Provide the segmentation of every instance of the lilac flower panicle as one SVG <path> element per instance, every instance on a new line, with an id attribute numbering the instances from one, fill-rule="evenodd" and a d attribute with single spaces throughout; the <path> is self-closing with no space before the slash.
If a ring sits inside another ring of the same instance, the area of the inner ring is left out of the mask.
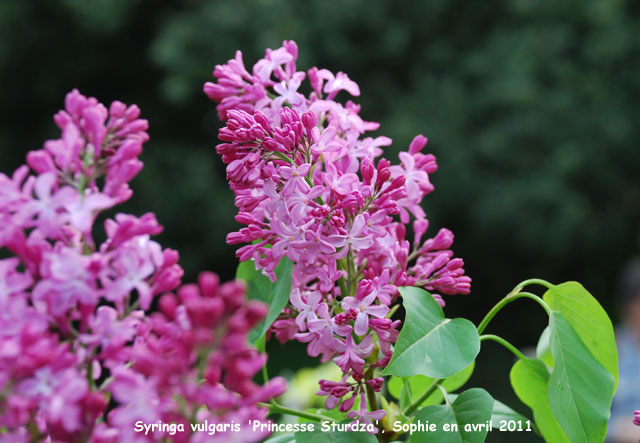
<path id="1" fill-rule="evenodd" d="M 419 134 L 399 156 L 400 164 L 393 165 L 381 156 L 382 148 L 391 144 L 389 137 L 369 137 L 366 132 L 378 129 L 379 123 L 365 121 L 360 115 L 360 106 L 348 98 L 360 96 L 359 86 L 345 74 L 314 67 L 305 72 L 296 69 L 298 49 L 294 41 L 285 41 L 281 48 L 266 51 L 265 56 L 251 68 L 246 68 L 240 52 L 225 64 L 216 66 L 213 73 L 216 81 L 204 83 L 204 91 L 217 105 L 218 116 L 225 125 L 219 132 L 217 151 L 226 165 L 227 178 L 234 193 L 238 214 L 235 219 L 245 227 L 228 235 L 227 243 L 241 245 L 236 254 L 241 261 L 252 260 L 257 268 L 273 281 L 275 267 L 285 255 L 294 263 L 290 302 L 269 331 L 281 342 L 293 339 L 306 343 L 309 355 L 321 357 L 322 361 L 332 360 L 344 371 L 342 382 L 320 381 L 319 395 L 327 396 L 326 406 L 347 412 L 352 409 L 357 398 L 361 398 L 359 409 L 349 412 L 350 417 L 368 422 L 382 418 L 384 410 L 368 411 L 366 389 L 380 389 L 374 369 L 388 365 L 401 322 L 387 318 L 397 298 L 399 286 L 416 285 L 431 291 L 438 302 L 444 306 L 443 294 L 469 293 L 471 280 L 464 272 L 463 261 L 452 254 L 452 232 L 443 228 L 433 237 L 424 239 L 429 224 L 422 206 L 423 198 L 434 190 L 430 177 L 438 169 L 435 156 L 421 152 L 427 143 L 427 138 Z M 303 81 L 309 79 L 311 93 L 304 95 L 301 91 Z M 407 238 L 407 229 L 413 230 L 413 238 Z"/>
<path id="2" fill-rule="evenodd" d="M 134 431 L 135 421 L 183 423 L 186 431 L 172 437 L 174 442 L 203 441 L 203 434 L 192 433 L 189 424 L 200 420 L 218 423 L 264 420 L 268 411 L 257 404 L 284 392 L 284 380 L 277 378 L 260 387 L 251 380 L 265 362 L 266 356 L 247 346 L 247 334 L 267 312 L 263 304 L 245 301 L 245 287 L 239 282 L 220 284 L 215 273 L 201 273 L 196 284 L 181 285 L 182 272 L 176 251 L 164 249 L 151 238 L 163 231 L 152 212 L 139 217 L 120 213 L 105 221 L 106 240 L 98 245 L 93 238 L 96 215 L 128 199 L 132 192 L 128 184 L 143 167 L 138 157 L 147 138 L 147 121 L 139 118 L 139 108 L 115 101 L 109 108 L 75 90 L 67 95 L 64 109 L 53 117 L 61 132 L 61 138 L 45 142 L 43 149 L 27 153 L 27 163 L 8 176 L 0 173 L 0 249 L 7 258 L 0 262 L 0 441 L 110 442 L 136 442 L 167 437 L 162 431 L 146 437 Z M 258 441 L 266 435 L 243 430 L 243 441 Z M 155 299 L 160 311 L 147 313 Z M 224 432 L 216 437 L 224 441 Z"/>

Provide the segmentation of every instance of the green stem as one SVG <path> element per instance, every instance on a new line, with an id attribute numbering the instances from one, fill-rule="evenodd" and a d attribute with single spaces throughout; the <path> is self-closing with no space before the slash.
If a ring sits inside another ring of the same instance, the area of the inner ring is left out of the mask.
<path id="1" fill-rule="evenodd" d="M 269 379 L 269 377 L 267 368 L 267 364 L 266 361 L 262 368 L 263 383 L 266 384 L 268 383 Z"/>
<path id="2" fill-rule="evenodd" d="M 374 411 L 378 409 L 377 393 L 367 384 L 365 384 L 366 394 L 368 404 L 371 411 Z M 377 432 L 376 436 L 379 442 L 382 442 L 382 432 Z M 385 430 L 382 423 L 379 423 L 375 426 L 381 431 Z"/>
<path id="3" fill-rule="evenodd" d="M 96 384 L 93 375 L 93 365 L 91 360 L 89 358 L 89 362 L 87 368 L 87 377 L 91 390 L 95 391 L 96 389 Z"/>
<path id="4" fill-rule="evenodd" d="M 347 282 L 347 290 L 349 296 L 355 296 L 355 287 L 353 287 L 354 280 L 355 274 L 353 267 L 353 261 L 351 252 L 351 248 L 347 254 L 346 258 L 347 262 L 347 271 L 348 275 Z M 349 246 L 344 246 L 347 247 Z"/>
<path id="5" fill-rule="evenodd" d="M 536 278 L 532 278 L 534 279 L 529 279 L 522 282 L 516 286 L 512 292 L 515 293 L 520 292 L 520 290 L 529 285 L 537 284 L 546 287 L 547 289 L 551 289 L 554 285 L 553 285 L 549 282 L 545 280 Z"/>
<path id="6" fill-rule="evenodd" d="M 309 419 L 315 421 L 319 422 L 326 421 L 335 422 L 336 420 L 330 417 L 326 416 L 293 409 L 277 404 L 262 403 L 258 403 L 258 406 L 268 408 L 270 413 L 279 414 L 285 414 Z"/>
<path id="7" fill-rule="evenodd" d="M 442 385 L 438 383 L 437 387 L 439 388 L 443 396 L 445 402 L 451 409 L 452 407 L 451 403 L 448 397 L 448 393 L 446 389 Z"/>
<path id="8" fill-rule="evenodd" d="M 31 442 L 37 442 L 41 440 L 40 432 L 39 432 L 35 419 L 31 419 L 28 423 L 27 428 L 29 432 L 31 438 Z"/>
<path id="9" fill-rule="evenodd" d="M 282 153 L 277 151 L 274 151 L 273 154 L 274 155 L 280 159 L 284 161 L 290 163 L 288 164 L 293 164 L 293 160 Z"/>
<path id="10" fill-rule="evenodd" d="M 532 293 L 526 292 L 521 292 L 517 294 L 516 299 L 519 298 L 528 298 L 533 300 L 540 304 L 549 316 L 551 315 L 551 310 L 550 308 L 542 298 Z"/>
<path id="11" fill-rule="evenodd" d="M 436 379 L 418 399 L 402 411 L 403 415 L 408 416 L 412 413 L 438 388 L 439 384 L 444 380 L 442 379 Z"/>
<path id="12" fill-rule="evenodd" d="M 518 293 L 511 292 L 496 304 L 487 314 L 484 318 L 479 325 L 477 329 L 479 334 L 481 334 L 495 315 L 507 304 L 520 298 L 529 298 L 537 302 L 544 308 L 548 315 L 550 315 L 551 311 L 547 304 L 538 296 L 534 294 L 527 292 L 516 292 Z"/>
<path id="13" fill-rule="evenodd" d="M 480 341 L 491 340 L 496 342 L 500 344 L 504 347 L 509 350 L 517 357 L 522 360 L 526 359 L 525 355 L 514 346 L 506 340 L 496 335 L 491 334 L 488 334 L 480 336 Z"/>
<path id="14" fill-rule="evenodd" d="M 390 310 L 385 317 L 387 318 L 391 318 L 398 309 L 399 309 L 400 305 L 399 303 L 396 303 Z"/>

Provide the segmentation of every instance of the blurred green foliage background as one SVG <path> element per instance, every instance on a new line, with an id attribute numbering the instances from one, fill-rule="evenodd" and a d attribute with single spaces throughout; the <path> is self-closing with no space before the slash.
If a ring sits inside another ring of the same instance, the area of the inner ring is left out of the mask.
<path id="1" fill-rule="evenodd" d="M 464 259 L 473 282 L 472 295 L 447 299 L 450 315 L 465 315 L 476 321 L 520 280 L 535 276 L 555 282 L 578 279 L 615 315 L 613 300 L 617 272 L 639 250 L 640 192 L 640 123 L 640 3 L 632 0 L 588 0 L 463 2 L 459 0 L 372 1 L 198 0 L 176 1 L 127 0 L 58 0 L 22 1 L 0 0 L 0 169 L 8 173 L 20 164 L 28 150 L 40 147 L 44 140 L 58 135 L 50 116 L 62 106 L 65 93 L 74 87 L 107 103 L 115 99 L 138 104 L 149 121 L 151 138 L 142 156 L 146 167 L 134 182 L 134 198 L 122 209 L 137 214 L 153 210 L 166 228 L 159 241 L 180 251 L 188 280 L 204 269 L 213 269 L 225 278 L 232 278 L 237 264 L 233 249 L 224 243 L 226 233 L 236 228 L 232 195 L 225 183 L 223 165 L 214 150 L 218 125 L 214 106 L 201 91 L 215 64 L 223 63 L 241 49 L 248 67 L 263 55 L 265 47 L 278 47 L 284 39 L 295 39 L 300 47 L 299 69 L 317 66 L 345 72 L 361 86 L 362 117 L 383 123 L 379 133 L 393 137 L 395 144 L 385 153 L 392 161 L 418 132 L 429 136 L 428 150 L 438 157 L 440 169 L 432 178 L 437 190 L 425 200 L 432 231 L 444 225 L 456 233 L 455 252 Z M 545 322 L 543 312 L 525 303 L 507 308 L 491 327 L 519 345 L 534 344 Z M 478 364 L 476 380 L 501 383 L 508 372 L 510 356 L 499 353 Z"/>

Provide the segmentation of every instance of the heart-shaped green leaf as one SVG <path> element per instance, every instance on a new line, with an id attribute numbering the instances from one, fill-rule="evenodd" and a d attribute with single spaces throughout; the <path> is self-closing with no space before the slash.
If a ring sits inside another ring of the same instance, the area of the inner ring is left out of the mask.
<path id="1" fill-rule="evenodd" d="M 236 278 L 245 281 L 248 287 L 248 291 L 247 295 L 249 299 L 262 301 L 268 305 L 268 313 L 264 320 L 259 323 L 249 334 L 249 341 L 253 343 L 263 336 L 279 315 L 288 302 L 291 290 L 293 265 L 291 261 L 285 256 L 281 260 L 275 270 L 277 281 L 273 283 L 259 271 L 255 269 L 254 262 L 250 260 L 240 263 L 237 269 Z"/>
<path id="2" fill-rule="evenodd" d="M 544 362 L 539 359 L 521 359 L 511 368 L 510 377 L 511 384 L 516 394 L 522 402 L 531 408 L 533 412 L 536 425 L 547 442 L 570 443 L 569 439 L 560 426 L 552 411 L 547 394 L 547 389 L 550 376 L 549 372 Z"/>
<path id="3" fill-rule="evenodd" d="M 433 378 L 421 375 L 417 375 L 403 378 L 392 376 L 387 385 L 390 394 L 400 400 L 400 406 L 402 410 L 418 399 L 434 382 Z M 461 371 L 445 379 L 441 383 L 447 392 L 453 392 L 465 384 L 472 374 L 475 366 L 475 362 L 473 362 Z M 440 390 L 436 390 L 419 406 L 426 406 L 432 404 L 438 404 L 442 402 L 443 398 Z"/>
<path id="4" fill-rule="evenodd" d="M 491 425 L 490 421 L 494 404 L 493 397 L 481 388 L 472 388 L 458 395 L 453 402 L 442 405 L 430 405 L 418 411 L 414 423 L 423 423 L 436 424 L 436 431 L 415 432 L 409 438 L 409 442 L 422 443 L 428 441 L 443 443 L 479 443 L 484 441 Z"/>
<path id="5" fill-rule="evenodd" d="M 542 297 L 552 310 L 561 312 L 575 331 L 589 351 L 595 358 L 614 378 L 616 387 L 618 382 L 618 358 L 613 326 L 606 312 L 594 297 L 578 282 L 567 282 L 551 287 Z"/>
<path id="6" fill-rule="evenodd" d="M 548 398 L 554 415 L 572 442 L 602 442 L 605 438 L 615 383 L 614 377 L 591 353 L 562 312 L 552 311 L 550 318 L 550 345 L 554 360 L 554 368 L 548 383 Z"/>
<path id="7" fill-rule="evenodd" d="M 445 378 L 457 373 L 474 361 L 480 349 L 480 340 L 475 326 L 468 320 L 460 318 L 451 320 L 445 318 L 441 307 L 427 291 L 414 287 L 399 287 L 406 313 L 406 318 L 395 347 L 392 359 L 382 373 L 384 375 L 394 375 L 402 377 L 420 374 L 434 378 Z"/>

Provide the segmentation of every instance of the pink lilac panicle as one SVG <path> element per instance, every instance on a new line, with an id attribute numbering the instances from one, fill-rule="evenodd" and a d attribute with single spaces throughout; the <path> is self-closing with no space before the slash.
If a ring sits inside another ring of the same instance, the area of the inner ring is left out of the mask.
<path id="1" fill-rule="evenodd" d="M 395 165 L 381 157 L 383 147 L 392 144 L 388 137 L 367 137 L 366 133 L 379 127 L 378 123 L 365 121 L 359 114 L 361 107 L 350 100 L 341 103 L 338 98 L 358 97 L 361 92 L 357 84 L 342 72 L 336 74 L 314 67 L 305 72 L 296 69 L 298 49 L 294 42 L 285 41 L 281 48 L 266 51 L 265 56 L 250 69 L 245 68 L 241 53 L 225 64 L 216 66 L 214 72 L 215 81 L 204 84 L 204 92 L 217 103 L 218 115 L 225 125 L 219 132 L 220 143 L 215 147 L 227 167 L 227 178 L 238 208 L 237 220 L 246 226 L 226 238 L 229 244 L 245 244 L 236 251 L 241 261 L 250 260 L 273 281 L 275 265 L 286 255 L 293 263 L 291 302 L 271 328 L 280 342 L 293 338 L 308 344 L 308 354 L 327 360 L 331 358 L 362 388 L 373 376 L 372 368 L 385 366 L 391 357 L 391 346 L 397 339 L 400 322 L 385 318 L 397 298 L 399 286 L 416 285 L 442 294 L 469 293 L 471 280 L 464 273 L 462 260 L 454 258 L 451 249 L 453 234 L 446 229 L 423 241 L 429 223 L 421 205 L 424 197 L 435 190 L 429 178 L 437 169 L 435 156 L 421 152 L 428 142 L 425 136 L 417 135 Z M 309 80 L 312 92 L 306 97 L 301 92 L 304 78 Z M 413 221 L 413 242 L 406 239 L 407 225 Z M 337 407 L 339 396 L 330 394 L 327 406 Z M 434 295 L 440 304 L 445 304 L 440 295 Z"/>
<path id="2" fill-rule="evenodd" d="M 139 119 L 140 109 L 116 101 L 108 108 L 74 90 L 66 96 L 65 108 L 53 118 L 62 131 L 60 139 L 47 141 L 42 149 L 27 154 L 27 165 L 20 166 L 11 177 L 0 173 L 0 253 L 11 256 L 0 261 L 0 441 L 113 442 L 137 442 L 170 437 L 164 430 L 147 437 L 134 431 L 134 421 L 183 423 L 186 431 L 173 437 L 175 442 L 202 441 L 202 435 L 191 432 L 190 424 L 196 415 L 217 423 L 266 419 L 267 411 L 257 405 L 283 393 L 284 381 L 278 378 L 261 387 L 252 380 L 267 358 L 247 345 L 247 333 L 266 313 L 264 304 L 246 301 L 244 284 L 236 282 L 221 284 L 214 273 L 201 273 L 196 284 L 180 285 L 183 272 L 178 263 L 178 254 L 151 239 L 163 230 L 151 212 L 139 217 L 121 213 L 105 222 L 106 240 L 99 245 L 93 241 L 94 225 L 97 215 L 130 197 L 129 181 L 140 171 L 142 146 L 148 138 L 146 120 Z M 266 434 L 243 429 L 243 441 L 260 441 Z M 161 312 L 147 312 L 155 299 Z M 230 437 L 220 432 L 219 439 Z"/>

